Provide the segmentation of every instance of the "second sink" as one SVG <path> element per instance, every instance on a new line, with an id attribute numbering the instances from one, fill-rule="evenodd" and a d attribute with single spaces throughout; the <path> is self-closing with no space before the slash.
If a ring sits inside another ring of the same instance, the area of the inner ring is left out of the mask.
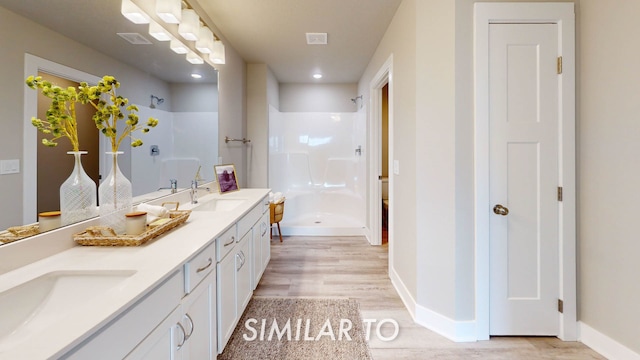
<path id="1" fill-rule="evenodd" d="M 198 205 L 191 210 L 195 211 L 230 211 L 234 209 L 247 200 L 243 199 L 219 199 L 215 198 L 217 199 L 212 199 L 202 203 Z"/>

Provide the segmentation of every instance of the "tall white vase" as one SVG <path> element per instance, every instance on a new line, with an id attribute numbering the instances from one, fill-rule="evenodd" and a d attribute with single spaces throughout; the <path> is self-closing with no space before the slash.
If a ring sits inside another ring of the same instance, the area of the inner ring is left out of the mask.
<path id="1" fill-rule="evenodd" d="M 66 153 L 74 156 L 74 167 L 72 173 L 59 188 L 60 196 L 61 226 L 85 220 L 98 215 L 97 204 L 96 184 L 86 173 L 82 165 L 81 159 L 81 155 L 88 153 L 85 151 L 71 151 Z"/>
<path id="2" fill-rule="evenodd" d="M 102 225 L 112 228 L 116 233 L 120 234 L 124 233 L 126 219 L 125 214 L 131 211 L 132 205 L 132 184 L 121 172 L 118 165 L 117 156 L 124 152 L 107 152 L 106 154 L 112 156 L 112 164 L 111 169 L 108 175 L 100 185 L 98 189 L 99 197 L 99 207 L 100 221 Z"/>

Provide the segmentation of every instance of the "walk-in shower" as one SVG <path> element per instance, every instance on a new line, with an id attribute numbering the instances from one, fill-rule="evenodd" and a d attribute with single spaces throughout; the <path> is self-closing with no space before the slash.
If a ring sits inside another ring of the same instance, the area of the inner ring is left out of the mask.
<path id="1" fill-rule="evenodd" d="M 270 151 L 269 164 L 269 185 L 273 192 L 282 192 L 286 197 L 284 218 L 281 223 L 282 230 L 285 235 L 361 235 L 365 224 L 366 174 L 364 151 L 366 129 L 364 111 L 335 113 L 297 112 L 280 112 L 272 107 L 270 111 L 269 146 Z"/>

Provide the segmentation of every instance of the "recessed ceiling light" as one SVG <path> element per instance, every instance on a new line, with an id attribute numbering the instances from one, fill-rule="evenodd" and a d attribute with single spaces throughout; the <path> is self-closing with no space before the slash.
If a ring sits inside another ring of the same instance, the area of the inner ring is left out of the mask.
<path id="1" fill-rule="evenodd" d="M 318 79 L 322 78 L 323 76 L 322 74 L 316 73 L 317 74 L 313 74 L 313 78 Z"/>
<path id="2" fill-rule="evenodd" d="M 198 79 L 202 78 L 202 75 L 196 73 L 192 73 L 191 76 L 193 78 Z"/>

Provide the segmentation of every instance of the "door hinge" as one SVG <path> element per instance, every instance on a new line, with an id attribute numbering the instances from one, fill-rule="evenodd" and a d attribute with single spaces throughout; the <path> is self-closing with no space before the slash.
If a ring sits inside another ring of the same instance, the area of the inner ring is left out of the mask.
<path id="1" fill-rule="evenodd" d="M 563 313 L 563 300 L 559 299 L 558 300 L 558 312 Z"/>
<path id="2" fill-rule="evenodd" d="M 559 201 L 563 201 L 563 187 L 558 187 L 557 190 L 557 200 Z"/>
<path id="3" fill-rule="evenodd" d="M 562 56 L 559 56 L 557 59 L 557 74 L 562 74 L 563 67 L 562 66 Z"/>

